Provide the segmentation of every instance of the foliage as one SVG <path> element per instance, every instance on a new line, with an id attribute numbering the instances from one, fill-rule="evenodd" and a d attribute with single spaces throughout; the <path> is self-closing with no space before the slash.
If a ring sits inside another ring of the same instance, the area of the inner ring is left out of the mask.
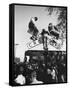
<path id="1" fill-rule="evenodd" d="M 55 11 L 56 15 L 58 15 L 57 21 L 58 19 L 58 24 L 56 26 L 65 32 L 66 32 L 66 22 L 67 12 L 67 8 L 65 7 L 47 7 L 48 13 L 48 15 L 52 15 Z"/>

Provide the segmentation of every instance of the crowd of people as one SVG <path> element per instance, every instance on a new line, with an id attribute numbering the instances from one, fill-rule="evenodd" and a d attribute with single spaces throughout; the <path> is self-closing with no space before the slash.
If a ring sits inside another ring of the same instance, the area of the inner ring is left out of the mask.
<path id="1" fill-rule="evenodd" d="M 66 78 L 67 74 L 67 71 L 66 73 L 67 68 L 66 61 L 66 52 L 62 51 L 48 51 L 48 53 L 40 51 L 37 52 L 33 51 L 34 52 L 30 51 L 28 52 L 27 50 L 25 57 L 25 59 L 23 63 L 22 62 L 18 64 L 14 64 L 15 68 L 14 79 L 14 84 L 15 82 L 17 86 L 17 84 L 20 85 L 25 85 L 40 84 L 48 84 L 59 83 L 63 83 L 67 82 L 67 76 Z M 47 54 L 44 54 L 45 53 Z M 27 58 L 28 57 L 30 58 Z"/>

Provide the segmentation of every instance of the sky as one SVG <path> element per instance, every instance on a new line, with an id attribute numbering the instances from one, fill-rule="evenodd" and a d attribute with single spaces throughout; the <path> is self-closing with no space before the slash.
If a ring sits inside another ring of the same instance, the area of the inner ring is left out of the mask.
<path id="1" fill-rule="evenodd" d="M 40 33 L 44 27 L 45 30 L 48 30 L 48 25 L 51 21 L 55 26 L 58 22 L 57 20 L 57 16 L 54 12 L 51 16 L 47 14 L 49 13 L 48 12 L 46 8 L 48 7 L 43 7 L 33 6 L 29 6 L 15 5 L 15 44 L 19 44 L 17 45 L 15 45 L 15 56 L 18 57 L 22 58 L 23 59 L 24 58 L 24 54 L 27 49 L 28 51 L 27 44 L 29 41 L 30 43 L 30 38 L 31 36 L 28 32 L 27 34 L 28 29 L 28 25 L 31 17 L 38 17 L 38 21 L 37 21 L 36 25 Z M 32 50 L 43 50 L 43 48 L 42 44 L 40 45 L 39 45 L 31 49 Z M 49 46 L 49 50 L 57 50 L 55 48 L 50 45 Z M 61 48 L 65 50 L 66 49 L 65 44 L 67 42 L 65 42 L 63 47 Z"/>

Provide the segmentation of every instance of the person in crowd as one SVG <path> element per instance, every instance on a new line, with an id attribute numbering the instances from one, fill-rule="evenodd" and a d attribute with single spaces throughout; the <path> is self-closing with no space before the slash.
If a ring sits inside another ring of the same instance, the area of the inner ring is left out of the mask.
<path id="1" fill-rule="evenodd" d="M 62 70 L 61 77 L 62 82 L 65 82 L 66 80 L 66 69 L 65 58 L 63 54 L 61 57 L 61 61 L 60 62 L 62 67 L 61 70 Z"/>
<path id="2" fill-rule="evenodd" d="M 52 77 L 51 72 L 51 68 L 47 68 L 46 80 L 45 83 L 49 83 L 48 84 L 52 83 Z"/>
<path id="3" fill-rule="evenodd" d="M 57 83 L 58 81 L 57 75 L 58 73 L 56 66 L 55 66 L 53 67 L 52 68 L 51 74 L 52 76 L 52 81 L 53 83 Z"/>
<path id="4" fill-rule="evenodd" d="M 21 74 L 20 75 L 19 74 L 15 80 L 14 81 L 18 84 L 23 85 L 27 82 L 26 81 L 25 77 Z"/>
<path id="5" fill-rule="evenodd" d="M 21 63 L 17 65 L 16 72 L 16 76 L 14 80 L 15 83 L 21 85 L 27 84 L 26 83 L 25 73 L 26 75 L 25 71 L 26 73 L 25 68 L 26 70 L 24 63 Z"/>
<path id="6" fill-rule="evenodd" d="M 36 70 L 35 72 L 34 70 L 31 74 L 31 84 L 43 84 L 43 82 L 42 81 L 38 81 L 37 78 Z"/>

